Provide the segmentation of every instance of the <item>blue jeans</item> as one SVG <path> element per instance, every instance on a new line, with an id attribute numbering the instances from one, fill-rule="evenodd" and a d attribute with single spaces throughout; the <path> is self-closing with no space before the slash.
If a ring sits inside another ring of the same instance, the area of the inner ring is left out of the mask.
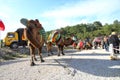
<path id="1" fill-rule="evenodd" d="M 104 49 L 107 51 L 109 51 L 109 47 L 107 43 L 104 44 Z"/>

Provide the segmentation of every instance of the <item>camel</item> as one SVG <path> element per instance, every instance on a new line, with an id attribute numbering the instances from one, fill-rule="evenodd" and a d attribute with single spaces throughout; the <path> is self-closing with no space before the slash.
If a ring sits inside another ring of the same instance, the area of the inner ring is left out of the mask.
<path id="1" fill-rule="evenodd" d="M 31 60 L 30 63 L 31 61 L 30 65 L 33 66 L 35 65 L 34 59 L 36 62 L 37 59 L 35 57 L 35 49 L 37 48 L 38 49 L 38 53 L 40 57 L 41 62 L 44 62 L 42 55 L 42 51 L 41 53 L 42 49 L 42 48 L 44 44 L 46 41 L 45 42 L 45 38 L 44 34 L 45 36 L 45 32 L 43 28 L 38 19 L 34 20 L 29 20 L 22 18 L 20 21 L 22 24 L 26 26 L 26 28 L 24 30 L 24 34 L 26 37 L 29 43 L 30 52 L 31 58 Z"/>
<path id="2" fill-rule="evenodd" d="M 60 54 L 65 55 L 63 51 L 64 50 L 64 46 L 68 46 L 73 44 L 74 42 L 75 41 L 70 38 L 66 38 L 66 39 L 62 37 L 60 32 L 56 30 L 52 32 L 49 36 L 47 42 L 48 40 L 47 45 L 48 56 L 51 54 L 49 53 L 53 54 L 51 48 L 52 48 L 52 44 L 55 44 L 57 46 L 58 50 L 58 54 L 56 55 L 60 56 Z"/>

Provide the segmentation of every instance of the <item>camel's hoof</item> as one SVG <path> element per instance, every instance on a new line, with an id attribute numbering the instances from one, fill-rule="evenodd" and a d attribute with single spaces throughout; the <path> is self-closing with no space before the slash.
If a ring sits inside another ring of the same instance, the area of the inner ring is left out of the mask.
<path id="1" fill-rule="evenodd" d="M 51 56 L 49 53 L 48 56 Z"/>
<path id="2" fill-rule="evenodd" d="M 53 55 L 54 55 L 54 53 L 50 53 Z"/>
<path id="3" fill-rule="evenodd" d="M 36 57 L 35 60 L 36 61 L 37 61 Z"/>
<path id="4" fill-rule="evenodd" d="M 30 66 L 34 66 L 36 64 L 33 62 L 31 62 Z"/>
<path id="5" fill-rule="evenodd" d="M 41 62 L 45 62 L 45 60 L 41 60 Z"/>
<path id="6" fill-rule="evenodd" d="M 60 54 L 57 55 L 60 56 Z"/>
<path id="7" fill-rule="evenodd" d="M 65 55 L 63 52 L 62 55 Z"/>

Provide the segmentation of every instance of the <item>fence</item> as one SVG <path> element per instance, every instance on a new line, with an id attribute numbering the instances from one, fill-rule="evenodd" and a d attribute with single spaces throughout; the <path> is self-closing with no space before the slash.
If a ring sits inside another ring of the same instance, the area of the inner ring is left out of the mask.
<path id="1" fill-rule="evenodd" d="M 116 58 L 118 58 L 118 57 L 120 54 L 120 47 L 119 45 L 119 49 L 115 48 L 114 49 L 112 44 L 110 44 L 109 48 L 110 56 L 112 56 Z M 119 51 L 119 54 L 115 54 L 114 51 L 114 50 Z"/>

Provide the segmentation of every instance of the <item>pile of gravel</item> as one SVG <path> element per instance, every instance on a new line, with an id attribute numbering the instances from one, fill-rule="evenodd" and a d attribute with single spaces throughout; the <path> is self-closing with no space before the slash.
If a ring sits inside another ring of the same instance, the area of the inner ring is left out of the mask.
<path id="1" fill-rule="evenodd" d="M 0 48 L 0 62 L 4 60 L 8 60 L 12 59 L 19 58 L 27 57 L 27 54 L 21 54 L 21 52 L 17 50 L 13 50 L 8 48 Z M 25 50 L 24 51 L 25 53 Z"/>
<path id="2" fill-rule="evenodd" d="M 30 55 L 30 52 L 29 47 L 20 47 L 17 49 L 11 49 L 7 47 L 2 47 L 4 48 L 0 48 L 0 62 L 4 60 L 9 60 L 17 58 L 21 58 L 26 57 Z M 45 45 L 42 49 L 42 53 L 44 54 L 45 57 L 47 54 L 47 49 Z M 53 46 L 52 49 L 53 52 L 57 52 L 57 47 Z M 38 51 L 36 48 L 36 55 L 38 55 Z"/>

